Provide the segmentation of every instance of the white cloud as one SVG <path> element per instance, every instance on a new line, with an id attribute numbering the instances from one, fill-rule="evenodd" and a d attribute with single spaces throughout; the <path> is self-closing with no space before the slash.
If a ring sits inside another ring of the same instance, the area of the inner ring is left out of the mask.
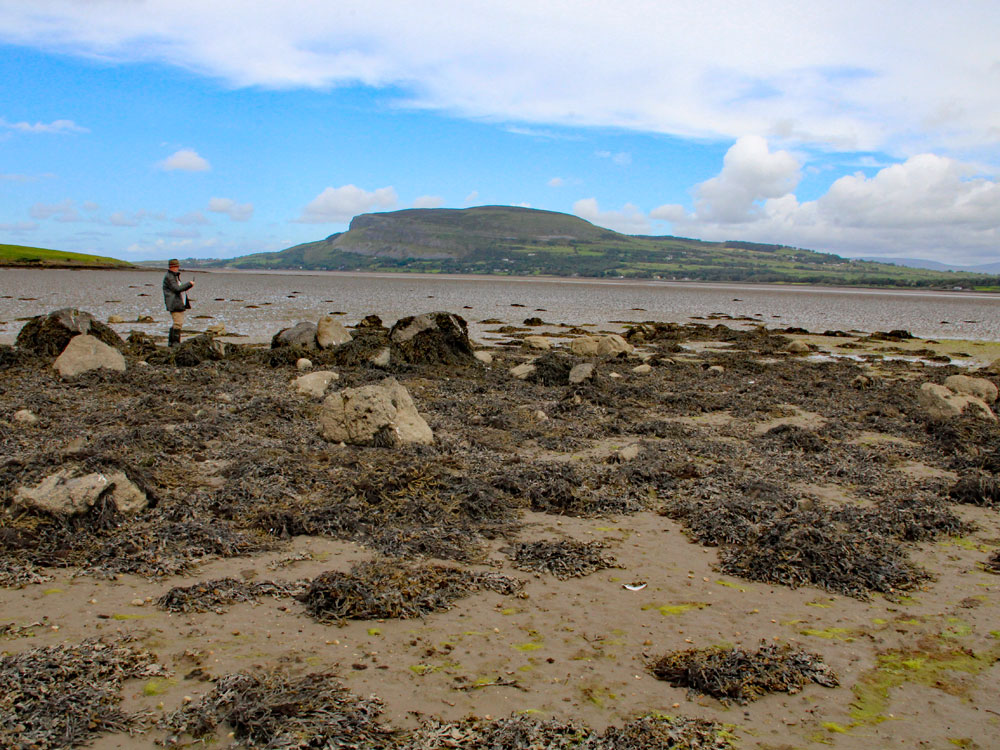
<path id="1" fill-rule="evenodd" d="M 684 220 L 687 216 L 684 207 L 678 204 L 665 204 L 653 209 L 650 213 L 650 219 L 672 222 Z"/>
<path id="2" fill-rule="evenodd" d="M 809 3 L 808 13 L 779 0 L 758 3 L 706 2 L 636 3 L 590 2 L 567 23 L 566 4 L 515 0 L 489 4 L 442 0 L 402 4 L 395 0 L 331 3 L 302 0 L 252 4 L 241 0 L 147 0 L 142 3 L 90 3 L 50 0 L 46 3 L 0 2 L 0 41 L 116 62 L 160 62 L 242 86 L 327 89 L 340 84 L 379 87 L 409 105 L 470 117 L 490 118 L 536 132 L 547 126 L 598 126 L 667 133 L 684 137 L 731 139 L 750 132 L 837 150 L 885 151 L 897 155 L 978 149 L 995 160 L 1000 83 L 995 40 L 1000 10 L 995 2 L 913 3 L 908 0 L 884 0 L 876 6 L 856 1 Z"/>
<path id="3" fill-rule="evenodd" d="M 158 233 L 159 236 L 177 239 L 193 239 L 200 238 L 201 234 L 198 230 L 190 229 L 173 229 Z"/>
<path id="4" fill-rule="evenodd" d="M 413 203 L 413 208 L 438 208 L 444 204 L 444 200 L 441 196 L 425 195 L 415 199 Z"/>
<path id="5" fill-rule="evenodd" d="M 777 198 L 792 192 L 800 180 L 799 164 L 795 157 L 785 151 L 770 152 L 766 140 L 758 136 L 744 136 L 737 140 L 724 157 L 724 165 L 720 175 L 702 183 L 697 187 L 695 205 L 699 220 L 732 223 L 749 222 L 759 210 L 759 201 L 770 198 Z"/>
<path id="6" fill-rule="evenodd" d="M 375 208 L 391 209 L 397 205 L 398 199 L 395 189 L 390 186 L 377 189 L 371 193 L 351 184 L 336 188 L 328 187 L 304 208 L 302 215 L 294 221 L 305 223 L 345 223 L 350 221 L 354 216 L 371 211 Z"/>
<path id="7" fill-rule="evenodd" d="M 626 152 L 619 152 L 615 153 L 604 150 L 595 152 L 595 155 L 599 158 L 612 160 L 610 161 L 619 166 L 629 166 L 632 162 L 632 157 L 630 153 Z"/>
<path id="8" fill-rule="evenodd" d="M 227 198 L 218 198 L 214 197 L 209 200 L 208 209 L 211 212 L 227 214 L 231 220 L 241 222 L 248 221 L 252 216 L 254 212 L 254 205 L 251 203 L 239 204 L 234 200 Z"/>
<path id="9" fill-rule="evenodd" d="M 173 221 L 178 224 L 191 226 L 196 225 L 206 225 L 210 223 L 208 219 L 199 211 L 191 211 L 175 218 Z"/>
<path id="10" fill-rule="evenodd" d="M 180 149 L 156 165 L 164 171 L 181 171 L 196 172 L 207 171 L 211 169 L 209 162 L 192 149 Z"/>
<path id="11" fill-rule="evenodd" d="M 12 173 L 0 173 L 0 181 L 19 182 L 33 182 L 43 179 L 47 179 L 55 177 L 55 175 L 51 173 L 46 173 L 35 175 Z"/>
<path id="12" fill-rule="evenodd" d="M 29 213 L 32 218 L 44 220 L 49 219 L 53 219 L 60 222 L 75 222 L 84 220 L 77 210 L 74 202 L 70 199 L 66 199 L 58 203 L 53 204 L 37 203 L 32 206 Z"/>
<path id="13" fill-rule="evenodd" d="M 0 231 L 19 232 L 33 231 L 38 229 L 39 225 L 35 222 L 31 222 L 21 221 L 22 222 L 8 223 L 4 223 L 0 224 Z"/>
<path id="14" fill-rule="evenodd" d="M 100 205 L 93 201 L 84 201 L 81 206 L 83 210 L 92 213 L 97 211 L 100 209 Z"/>
<path id="15" fill-rule="evenodd" d="M 550 187 L 557 188 L 565 185 L 565 180 L 562 178 L 557 176 L 550 179 L 546 184 Z"/>
<path id="16" fill-rule="evenodd" d="M 720 175 L 696 187 L 696 211 L 681 216 L 674 205 L 653 210 L 650 217 L 671 221 L 674 232 L 714 240 L 737 239 L 786 244 L 852 256 L 887 255 L 934 258 L 963 265 L 995 260 L 1000 241 L 1000 182 L 980 174 L 973 168 L 954 159 L 923 153 L 882 169 L 870 178 L 860 173 L 839 178 L 824 195 L 813 201 L 800 202 L 792 191 L 796 172 L 787 159 L 754 145 L 752 149 L 738 143 L 730 151 Z"/>
<path id="17" fill-rule="evenodd" d="M 37 122 L 33 124 L 24 121 L 18 122 L 10 122 L 0 116 L 0 129 L 4 129 L 19 132 L 33 134 L 90 133 L 89 129 L 78 125 L 71 120 L 63 119 L 56 120 L 50 123 Z"/>
<path id="18" fill-rule="evenodd" d="M 467 194 L 464 200 L 464 205 L 472 205 L 478 202 L 479 198 L 479 193 L 476 189 Z"/>
<path id="19" fill-rule="evenodd" d="M 587 198 L 576 201 L 573 205 L 573 213 L 580 217 L 597 225 L 623 233 L 630 234 L 646 234 L 651 230 L 648 218 L 634 205 L 627 202 L 620 211 L 601 211 L 596 198 Z"/>

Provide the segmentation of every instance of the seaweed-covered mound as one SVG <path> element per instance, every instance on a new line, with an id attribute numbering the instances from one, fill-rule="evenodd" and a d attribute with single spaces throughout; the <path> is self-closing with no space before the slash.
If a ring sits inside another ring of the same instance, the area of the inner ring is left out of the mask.
<path id="1" fill-rule="evenodd" d="M 58 356 L 74 336 L 87 333 L 104 343 L 121 351 L 126 351 L 126 344 L 113 329 L 97 320 L 92 314 L 71 308 L 63 308 L 44 315 L 34 317 L 24 324 L 15 341 L 17 347 L 37 355 L 48 356 Z"/>
<path id="2" fill-rule="evenodd" d="M 967 504 L 993 508 L 1000 508 L 1000 477 L 985 471 L 974 471 L 963 475 L 949 491 L 950 496 L 957 502 Z"/>
<path id="3" fill-rule="evenodd" d="M 515 568 L 530 572 L 542 572 L 551 574 L 560 580 L 565 580 L 571 577 L 582 577 L 599 570 L 617 566 L 616 560 L 612 557 L 604 554 L 605 544 L 599 541 L 583 542 L 571 540 L 517 543 L 503 550 L 512 560 Z"/>
<path id="4" fill-rule="evenodd" d="M 601 734 L 584 724 L 551 720 L 539 721 L 522 715 L 499 719 L 483 719 L 472 717 L 456 722 L 428 721 L 401 742 L 399 750 L 438 750 L 442 748 L 488 748 L 492 750 L 635 750 L 729 750 L 735 746 L 732 735 L 716 722 L 701 719 L 655 715 L 637 717 L 621 726 L 610 726 Z"/>
<path id="5" fill-rule="evenodd" d="M 296 678 L 273 672 L 243 672 L 224 676 L 216 680 L 214 689 L 199 702 L 188 705 L 166 717 L 160 725 L 175 733 L 174 740 L 187 734 L 198 740 L 208 740 L 224 723 L 231 727 L 238 746 L 249 748 L 280 748 L 287 750 L 314 748 L 378 748 L 392 746 L 393 732 L 378 722 L 382 704 L 375 698 L 362 699 L 352 694 L 331 674 L 315 673 Z"/>
<path id="6" fill-rule="evenodd" d="M 306 589 L 309 583 L 303 582 L 243 581 L 231 578 L 205 581 L 186 587 L 173 587 L 156 601 L 156 605 L 162 609 L 172 612 L 223 612 L 226 605 L 243 602 L 256 603 L 261 597 L 284 598 L 299 597 Z"/>
<path id="7" fill-rule="evenodd" d="M 991 573 L 1000 574 L 1000 549 L 992 553 L 983 564 L 986 570 Z"/>
<path id="8" fill-rule="evenodd" d="M 0 747 L 40 750 L 73 747 L 84 744 L 100 733 L 127 730 L 137 726 L 138 718 L 121 710 L 121 686 L 125 679 L 165 674 L 165 668 L 157 663 L 155 656 L 146 650 L 130 644 L 127 637 L 113 639 L 89 639 L 75 646 L 62 645 L 32 649 L 16 655 L 3 655 L 0 661 Z"/>
<path id="9" fill-rule="evenodd" d="M 728 649 L 717 647 L 671 652 L 655 660 L 649 667 L 654 676 L 676 687 L 688 687 L 689 691 L 710 695 L 725 703 L 731 701 L 746 704 L 772 692 L 798 693 L 809 681 L 828 687 L 836 687 L 840 682 L 833 671 L 818 655 L 789 646 L 763 643 L 755 653 L 738 647 Z"/>
<path id="10" fill-rule="evenodd" d="M 467 323 L 461 316 L 446 312 L 433 312 L 420 315 L 401 318 L 394 324 L 389 334 L 393 357 L 411 364 L 443 365 L 469 365 L 475 363 L 474 352 L 467 330 Z"/>
<path id="11" fill-rule="evenodd" d="M 649 501 L 645 493 L 639 494 L 641 488 L 633 486 L 620 472 L 612 469 L 587 472 L 568 463 L 551 461 L 513 466 L 492 478 L 492 485 L 514 497 L 525 499 L 534 511 L 573 516 L 590 517 L 614 514 L 634 513 L 646 509 Z"/>
<path id="12" fill-rule="evenodd" d="M 347 619 L 412 618 L 449 609 L 453 601 L 483 589 L 506 595 L 517 593 L 523 584 L 519 581 L 493 572 L 479 573 L 461 569 L 437 565 L 412 566 L 386 561 L 369 561 L 354 566 L 350 572 L 329 571 L 318 576 L 301 597 L 310 615 L 323 622 L 334 622 Z"/>

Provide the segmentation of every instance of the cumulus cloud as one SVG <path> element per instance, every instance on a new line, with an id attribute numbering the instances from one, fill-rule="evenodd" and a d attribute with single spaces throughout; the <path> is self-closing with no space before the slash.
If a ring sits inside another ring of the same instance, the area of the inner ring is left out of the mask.
<path id="1" fill-rule="evenodd" d="M 369 212 L 376 208 L 391 209 L 397 205 L 398 197 L 394 188 L 390 186 L 377 189 L 370 192 L 351 184 L 335 188 L 329 186 L 305 207 L 301 215 L 296 221 L 302 223 L 347 223 L 356 215 Z"/>
<path id="2" fill-rule="evenodd" d="M 996 3 L 921 3 L 917 9 L 908 0 L 882 0 L 875 18 L 870 7 L 854 2 L 809 4 L 809 12 L 791 12 L 785 3 L 639 3 L 593 2 L 566 24 L 564 4 L 515 0 L 486 4 L 447 0 L 402 4 L 392 0 L 333 3 L 298 0 L 270 3 L 217 0 L 207 3 L 148 0 L 142 3 L 85 3 L 50 0 L 40 12 L 37 3 L 0 2 L 0 41 L 117 62 L 158 61 L 243 86 L 328 88 L 342 84 L 378 87 L 405 104 L 476 118 L 488 117 L 534 131 L 553 126 L 599 126 L 667 133 L 684 137 L 733 138 L 749 132 L 841 150 L 888 151 L 898 156 L 946 149 L 994 149 L 997 138 L 996 112 L 1000 111 L 1000 70 L 996 56 Z"/>
<path id="3" fill-rule="evenodd" d="M 29 213 L 32 218 L 42 220 L 53 219 L 60 222 L 73 222 L 82 221 L 83 219 L 76 207 L 74 201 L 70 199 L 66 199 L 58 203 L 53 204 L 35 203 L 31 208 Z"/>
<path id="4" fill-rule="evenodd" d="M 627 234 L 645 234 L 649 232 L 650 226 L 648 218 L 642 213 L 638 207 L 630 203 L 626 203 L 621 210 L 603 211 L 599 208 L 598 201 L 594 198 L 587 198 L 576 201 L 573 205 L 573 213 L 582 218 L 596 225 Z"/>
<path id="5" fill-rule="evenodd" d="M 156 165 L 164 171 L 179 171 L 196 172 L 207 171 L 211 169 L 209 162 L 192 149 L 182 149 L 177 151 Z"/>
<path id="6" fill-rule="evenodd" d="M 797 159 L 786 151 L 771 152 L 765 139 L 758 136 L 744 136 L 737 140 L 724 157 L 723 169 L 719 175 L 700 184 L 696 190 L 695 208 L 699 220 L 726 223 L 739 223 L 752 220 L 759 211 L 759 201 L 783 196 L 794 190 L 800 180 L 800 168 Z"/>
<path id="7" fill-rule="evenodd" d="M 254 205 L 251 203 L 239 204 L 234 200 L 227 198 L 220 198 L 214 197 L 209 200 L 208 209 L 211 212 L 220 213 L 228 215 L 231 220 L 241 222 L 248 221 L 252 216 L 254 212 Z"/>
<path id="8" fill-rule="evenodd" d="M 90 129 L 77 125 L 73 120 L 61 119 L 49 123 L 37 122 L 33 124 L 25 121 L 17 122 L 10 122 L 0 116 L 0 129 L 31 134 L 55 134 L 78 133 L 89 133 Z"/>
<path id="9" fill-rule="evenodd" d="M 415 199 L 413 203 L 413 208 L 438 208 L 444 204 L 444 200 L 441 196 L 425 195 Z"/>
<path id="10" fill-rule="evenodd" d="M 671 221 L 674 232 L 713 240 L 738 239 L 787 244 L 852 256 L 881 255 L 932 257 L 956 263 L 971 264 L 994 260 L 1000 240 L 1000 182 L 957 160 L 933 154 L 918 154 L 903 162 L 885 167 L 869 178 L 862 173 L 841 177 L 817 200 L 800 202 L 793 192 L 797 171 L 787 158 L 741 139 L 729 152 L 719 176 L 695 187 L 695 212 L 682 214 L 676 206 L 663 206 L 650 213 L 651 218 Z"/>

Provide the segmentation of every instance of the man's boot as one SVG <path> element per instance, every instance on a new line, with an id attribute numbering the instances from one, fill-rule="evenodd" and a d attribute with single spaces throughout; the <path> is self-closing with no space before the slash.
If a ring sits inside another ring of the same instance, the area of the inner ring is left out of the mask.
<path id="1" fill-rule="evenodd" d="M 168 347 L 172 347 L 176 346 L 180 344 L 180 329 L 172 326 L 169 330 L 168 339 Z"/>

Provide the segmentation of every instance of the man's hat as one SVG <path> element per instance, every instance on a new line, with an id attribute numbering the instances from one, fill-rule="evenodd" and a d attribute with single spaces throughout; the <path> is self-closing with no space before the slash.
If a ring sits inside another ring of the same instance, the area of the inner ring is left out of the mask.
<path id="1" fill-rule="evenodd" d="M 180 265 L 179 260 L 177 259 L 171 259 L 169 260 L 168 261 L 168 267 L 179 267 Z"/>

